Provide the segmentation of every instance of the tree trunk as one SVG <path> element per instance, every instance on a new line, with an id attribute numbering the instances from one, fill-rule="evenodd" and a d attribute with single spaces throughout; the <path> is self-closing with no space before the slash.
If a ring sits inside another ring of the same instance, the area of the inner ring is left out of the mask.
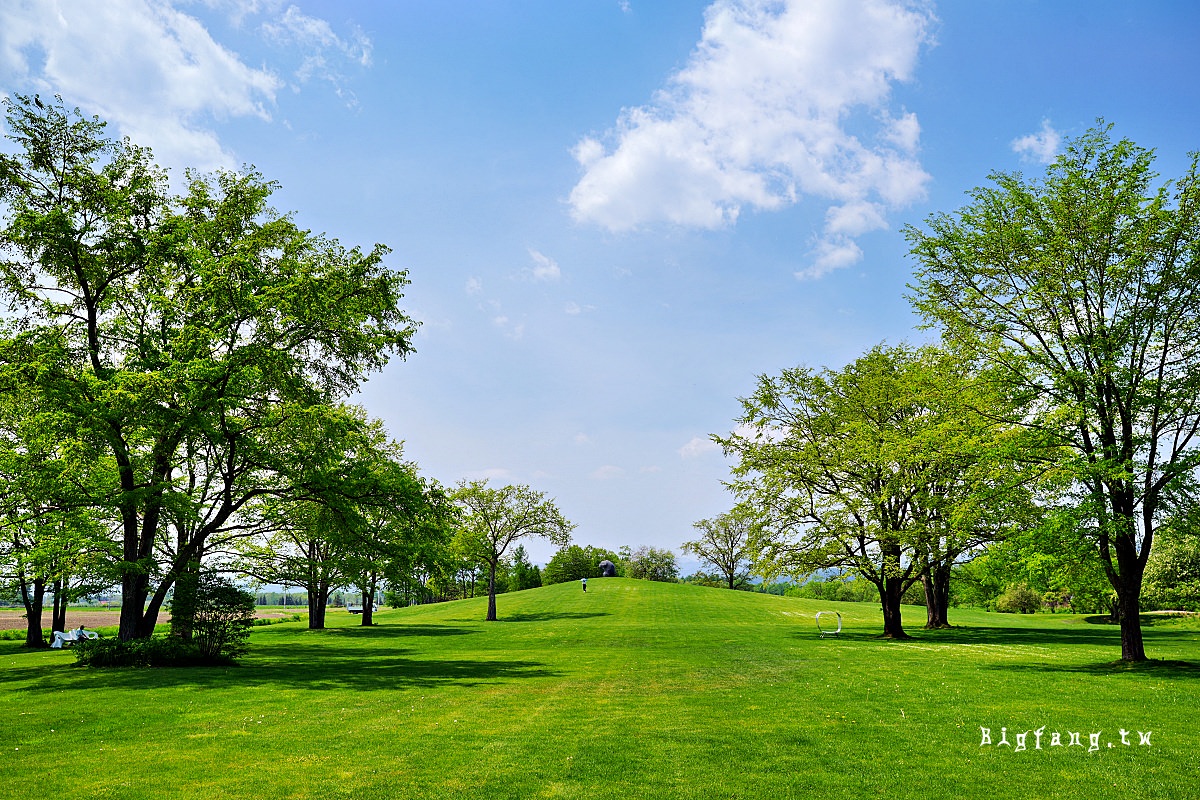
<path id="1" fill-rule="evenodd" d="M 1120 570 L 1116 588 L 1120 616 L 1122 661 L 1147 661 L 1146 657 L 1140 619 L 1140 596 L 1145 565 L 1137 557 L 1134 547 L 1118 541 L 1116 548 Z"/>
<path id="2" fill-rule="evenodd" d="M 119 635 L 120 640 L 129 641 L 139 637 L 139 632 L 142 627 L 144 611 L 148 594 L 149 580 L 147 575 L 127 571 L 122 577 L 122 593 Z"/>
<path id="3" fill-rule="evenodd" d="M 943 565 L 928 566 L 922 573 L 922 579 L 925 595 L 927 614 L 926 629 L 949 628 L 948 617 L 950 569 Z"/>
<path id="4" fill-rule="evenodd" d="M 175 580 L 173 597 L 171 605 L 171 634 L 190 642 L 192 636 L 196 599 L 199 587 L 200 571 L 200 564 L 198 560 L 190 560 L 185 569 Z"/>
<path id="5" fill-rule="evenodd" d="M 31 648 L 47 648 L 48 644 L 44 637 L 41 624 L 41 618 L 44 602 L 45 582 L 41 580 L 33 580 L 33 591 L 31 596 L 29 583 L 21 573 L 19 576 L 22 598 L 26 611 L 27 627 L 26 638 L 24 646 Z"/>
<path id="6" fill-rule="evenodd" d="M 488 597 L 488 608 L 486 621 L 497 621 L 495 581 L 496 564 L 492 562 L 489 566 Z"/>
<path id="7" fill-rule="evenodd" d="M 317 582 L 315 586 L 308 587 L 308 598 L 309 618 L 308 629 L 313 630 L 324 630 L 327 604 L 329 593 L 328 581 L 321 580 Z"/>
<path id="8" fill-rule="evenodd" d="M 364 581 L 364 585 L 360 587 L 362 594 L 362 615 L 361 626 L 369 626 L 373 625 L 373 613 L 374 599 L 377 582 L 377 577 L 373 572 Z"/>
<path id="9" fill-rule="evenodd" d="M 1122 660 L 1135 662 L 1148 660 L 1145 653 L 1140 618 L 1140 596 L 1146 562 L 1140 555 L 1135 534 L 1136 530 L 1129 493 L 1126 492 L 1113 500 L 1113 505 L 1122 508 L 1127 513 L 1114 515 L 1111 539 L 1102 535 L 1100 543 L 1101 554 L 1106 562 L 1106 571 L 1117 596 L 1116 603 L 1121 629 Z M 1154 534 L 1148 519 L 1143 547 L 1147 555 Z"/>
<path id="10" fill-rule="evenodd" d="M 901 600 L 903 593 L 903 579 L 899 577 L 885 577 L 879 587 L 884 620 L 884 638 L 905 639 L 911 638 L 903 630 L 901 614 Z"/>
<path id="11" fill-rule="evenodd" d="M 51 631 L 66 631 L 67 599 L 66 595 L 67 591 L 65 586 L 66 582 L 62 577 L 55 581 L 54 588 L 54 599 L 52 613 L 52 618 Z"/>

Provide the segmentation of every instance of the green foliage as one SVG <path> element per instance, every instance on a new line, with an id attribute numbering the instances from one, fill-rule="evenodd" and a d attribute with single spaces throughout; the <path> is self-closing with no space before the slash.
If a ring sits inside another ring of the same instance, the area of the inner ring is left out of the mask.
<path id="1" fill-rule="evenodd" d="M 255 533 L 259 498 L 293 499 L 321 494 L 337 474 L 335 442 L 348 422 L 335 406 L 390 359 L 408 354 L 416 324 L 398 308 L 407 275 L 385 267 L 386 246 L 363 252 L 307 231 L 269 205 L 277 186 L 253 170 L 188 175 L 185 193 L 172 195 L 165 174 L 142 147 L 105 137 L 102 121 L 35 98 L 16 96 L 6 102 L 10 145 L 0 156 L 0 287 L 8 306 L 0 342 L 0 385 L 42 409 L 55 409 L 62 439 L 98 448 L 103 481 L 91 491 L 93 506 L 113 521 L 121 551 L 108 562 L 122 586 L 122 638 L 147 637 L 176 577 L 209 546 Z"/>
<path id="2" fill-rule="evenodd" d="M 940 348 L 878 345 L 842 369 L 786 368 L 779 376 L 760 376 L 754 395 L 742 399 L 743 413 L 733 434 L 716 438 L 736 460 L 730 485 L 758 530 L 752 541 L 754 571 L 768 581 L 780 575 L 797 578 L 826 570 L 850 571 L 879 587 L 888 636 L 903 637 L 898 610 L 906 591 L 929 570 L 944 587 L 950 565 L 963 553 L 1005 535 L 1032 505 L 1024 485 L 1030 479 L 1021 457 L 1022 437 L 1017 426 L 998 426 L 991 420 L 1015 401 L 959 352 Z"/>
<path id="3" fill-rule="evenodd" d="M 1200 422 L 1200 153 L 1194 154 L 1183 176 L 1155 187 L 1154 153 L 1127 140 L 1113 141 L 1104 122 L 1065 145 L 1065 150 L 1038 181 L 1016 174 L 992 173 L 990 185 L 971 191 L 971 202 L 954 213 L 930 216 L 923 229 L 905 229 L 912 253 L 918 259 L 914 303 L 930 324 L 941 328 L 944 337 L 986 361 L 1003 381 L 1031 398 L 1030 405 L 1010 418 L 1060 443 L 1061 453 L 1046 460 L 1062 502 L 1080 509 L 1120 605 L 1123 660 L 1145 660 L 1139 612 L 1144 568 L 1153 546 L 1156 528 L 1166 519 L 1190 514 L 1195 505 Z"/>
<path id="4" fill-rule="evenodd" d="M 608 560 L 617 565 L 621 563 L 617 554 L 591 545 L 583 547 L 573 544 L 558 550 L 546 565 L 542 573 L 542 580 L 547 585 L 579 580 L 583 578 L 600 578 L 602 574 L 600 561 Z"/>
<path id="5" fill-rule="evenodd" d="M 511 590 L 518 591 L 541 587 L 543 583 L 543 574 L 541 570 L 530 562 L 523 545 L 518 545 L 513 553 L 511 566 L 509 571 L 510 575 L 509 583 Z"/>
<path id="6" fill-rule="evenodd" d="M 668 549 L 662 549 L 646 546 L 642 546 L 632 552 L 625 562 L 625 577 L 654 581 L 667 582 L 674 582 L 678 580 L 678 567 L 674 553 Z"/>
<path id="7" fill-rule="evenodd" d="M 1025 584 L 1017 584 L 1006 588 L 996 601 L 996 610 L 1003 613 L 1014 613 L 1029 614 L 1036 613 L 1042 606 L 1042 595 Z"/>
<path id="8" fill-rule="evenodd" d="M 860 579 L 846 579 L 838 577 L 829 578 L 810 580 L 799 586 L 793 586 L 787 589 L 784 595 L 792 597 L 844 602 L 879 602 L 878 589 L 868 581 Z"/>
<path id="9" fill-rule="evenodd" d="M 735 509 L 710 520 L 706 519 L 695 522 L 693 526 L 700 535 L 697 539 L 683 543 L 682 548 L 685 553 L 691 553 L 720 572 L 727 588 L 734 589 L 744 586 L 749 577 L 751 560 L 756 548 L 755 537 L 756 531 L 751 513 L 745 509 Z"/>
<path id="10" fill-rule="evenodd" d="M 116 639 L 97 639 L 78 642 L 70 648 L 78 665 L 98 668 L 115 667 L 176 667 L 218 663 L 224 663 L 222 659 L 214 658 L 203 653 L 197 644 L 172 636 L 166 636 L 127 641 Z"/>
<path id="11" fill-rule="evenodd" d="M 1164 530 L 1162 537 L 1156 545 L 1147 565 L 1144 588 L 1145 609 L 1200 611 L 1200 537 L 1189 531 Z"/>
<path id="12" fill-rule="evenodd" d="M 461 483 L 451 497 L 460 509 L 457 545 L 469 563 L 486 564 L 489 571 L 487 620 L 496 621 L 496 581 L 501 562 L 510 548 L 520 540 L 532 536 L 540 536 L 560 546 L 568 545 L 574 525 L 563 516 L 552 500 L 544 494 L 524 485 L 510 485 L 491 489 L 485 480 Z"/>
<path id="13" fill-rule="evenodd" d="M 253 593 L 240 589 L 223 576 L 205 572 L 200 578 L 195 592 L 172 602 L 172 617 L 177 615 L 191 622 L 183 629 L 186 635 L 173 637 L 187 642 L 194 647 L 200 659 L 210 661 L 234 661 L 247 652 L 250 630 L 254 623 L 255 599 Z"/>

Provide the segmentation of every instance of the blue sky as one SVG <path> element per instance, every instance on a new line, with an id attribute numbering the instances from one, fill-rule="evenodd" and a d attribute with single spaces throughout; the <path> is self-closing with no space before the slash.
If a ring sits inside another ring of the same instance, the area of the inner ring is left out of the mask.
<path id="1" fill-rule="evenodd" d="M 412 281 L 404 307 L 422 323 L 414 355 L 373 377 L 356 400 L 384 421 L 424 472 L 449 485 L 466 477 L 528 484 L 555 497 L 582 544 L 672 547 L 692 536 L 691 522 L 726 511 L 728 465 L 708 435 L 729 430 L 757 375 L 800 364 L 840 366 L 877 342 L 921 339 L 904 294 L 912 269 L 900 230 L 938 211 L 951 211 L 994 170 L 1038 174 L 1063 142 L 1105 117 L 1120 135 L 1157 150 L 1160 174 L 1177 176 L 1200 143 L 1200 5 L 1190 2 L 974 0 L 933 4 L 874 0 L 616 0 L 365 2 L 10 0 L 0 6 L 0 92 L 53 92 L 153 150 L 172 173 L 252 164 L 281 185 L 274 204 L 310 228 L 354 245 L 387 244 Z M 536 542 L 528 549 L 543 564 L 553 549 Z"/>

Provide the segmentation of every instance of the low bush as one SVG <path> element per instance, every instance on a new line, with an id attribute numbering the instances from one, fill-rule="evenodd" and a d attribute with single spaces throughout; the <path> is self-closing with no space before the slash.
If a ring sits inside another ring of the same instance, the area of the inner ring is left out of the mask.
<path id="1" fill-rule="evenodd" d="M 1037 612 L 1042 607 L 1042 596 L 1025 584 L 1017 584 L 1007 588 L 996 601 L 996 610 L 1005 613 L 1016 613 L 1029 614 Z"/>
<path id="2" fill-rule="evenodd" d="M 216 660 L 205 656 L 195 644 L 173 636 L 125 641 L 114 639 L 97 639 L 78 642 L 72 647 L 77 665 L 93 667 L 165 667 L 220 663 L 229 663 L 228 659 Z"/>
<path id="3" fill-rule="evenodd" d="M 247 652 L 250 628 L 254 625 L 255 595 L 232 584 L 227 578 L 211 573 L 203 573 L 193 584 L 192 590 L 175 595 L 171 605 L 173 633 L 179 638 L 193 645 L 203 657 L 211 661 L 233 660 Z"/>

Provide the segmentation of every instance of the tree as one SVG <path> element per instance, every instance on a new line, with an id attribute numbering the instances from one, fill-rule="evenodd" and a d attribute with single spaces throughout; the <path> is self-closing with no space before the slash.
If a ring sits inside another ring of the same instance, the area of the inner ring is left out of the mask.
<path id="1" fill-rule="evenodd" d="M 968 365 L 938 348 L 885 347 L 881 344 L 841 370 L 789 369 L 777 377 L 761 376 L 756 393 L 744 400 L 739 430 L 716 440 L 737 459 L 730 485 L 763 533 L 756 539 L 755 570 L 766 577 L 782 574 L 798 578 L 823 570 L 851 571 L 877 586 L 884 617 L 884 636 L 905 638 L 901 617 L 902 597 L 917 580 L 927 580 L 927 625 L 944 626 L 951 566 L 984 544 L 1001 536 L 1028 495 L 1021 487 L 1031 479 L 1010 452 L 1021 448 L 989 421 L 995 399 Z M 969 397 L 983 408 L 972 408 Z"/>
<path id="2" fill-rule="evenodd" d="M 902 595 L 920 576 L 912 500 L 923 485 L 906 457 L 920 413 L 907 389 L 913 360 L 908 350 L 877 347 L 840 372 L 794 368 L 776 377 L 760 376 L 755 394 L 743 399 L 738 431 L 718 440 L 728 454 L 736 456 L 731 486 L 762 530 L 755 559 L 757 571 L 800 578 L 821 570 L 851 570 L 876 586 L 884 616 L 884 636 L 905 639 L 900 608 Z"/>
<path id="3" fill-rule="evenodd" d="M 518 545 L 512 555 L 512 568 L 513 590 L 518 591 L 542 587 L 542 574 L 538 567 L 530 562 L 523 545 Z"/>
<path id="4" fill-rule="evenodd" d="M 542 574 L 547 585 L 578 580 L 585 578 L 597 578 L 602 576 L 601 561 L 608 560 L 616 564 L 619 557 L 610 551 L 588 545 L 584 547 L 572 544 L 558 550 L 547 564 Z"/>
<path id="5" fill-rule="evenodd" d="M 752 538 L 753 526 L 752 520 L 744 510 L 736 509 L 711 519 L 699 520 L 692 525 L 700 532 L 700 539 L 683 543 L 682 549 L 697 556 L 705 563 L 710 564 L 722 574 L 729 590 L 736 589 L 748 579 L 750 558 L 753 552 Z"/>
<path id="6" fill-rule="evenodd" d="M 66 612 L 69 601 L 112 585 L 113 574 L 105 568 L 116 556 L 107 523 L 92 504 L 111 462 L 86 443 L 71 439 L 61 411 L 38 406 L 26 392 L 0 393 L 0 578 L 6 587 L 12 586 L 25 607 L 27 647 L 46 647 L 41 621 L 47 593 L 53 596 L 51 630 L 66 631 Z"/>
<path id="7" fill-rule="evenodd" d="M 911 226 L 905 231 L 918 265 L 913 300 L 928 322 L 941 327 L 945 336 L 987 360 L 1012 383 L 1040 399 L 1020 421 L 1057 437 L 1073 456 L 1060 462 L 1076 501 L 1094 522 L 1089 529 L 1119 603 L 1123 660 L 1146 659 L 1139 617 L 1142 582 L 1158 524 L 1165 516 L 1188 511 L 1200 454 L 1195 438 L 1200 426 L 1200 184 L 1197 155 L 1182 178 L 1151 189 L 1153 153 L 1125 140 L 1113 142 L 1104 123 L 1070 143 L 1038 183 L 1017 174 L 992 173 L 991 185 L 971 191 L 971 202 L 954 213 L 930 216 L 923 230 Z"/>
<path id="8" fill-rule="evenodd" d="M 1200 611 L 1200 538 L 1193 529 L 1171 524 L 1160 529 L 1161 538 L 1148 562 L 1145 577 L 1145 599 L 1150 607 L 1160 610 Z"/>
<path id="9" fill-rule="evenodd" d="M 670 549 L 662 549 L 646 546 L 642 546 L 632 552 L 625 561 L 625 573 L 626 577 L 653 581 L 674 582 L 678 579 L 678 568 L 675 555 Z"/>
<path id="10" fill-rule="evenodd" d="M 568 544 L 574 525 L 566 520 L 552 501 L 543 494 L 523 485 L 510 485 L 491 489 L 484 481 L 461 482 L 452 497 L 462 511 L 460 527 L 471 555 L 488 566 L 488 621 L 496 621 L 496 573 L 502 559 L 513 544 L 528 536 L 541 536 L 560 546 Z"/>
<path id="11" fill-rule="evenodd" d="M 275 185 L 254 172 L 189 175 L 186 195 L 169 194 L 165 174 L 141 147 L 103 137 L 104 123 L 35 98 L 18 96 L 5 102 L 13 153 L 0 155 L 0 279 L 14 325 L 0 343 L 0 383 L 31 394 L 75 419 L 76 439 L 100 442 L 115 463 L 105 502 L 119 522 L 122 639 L 149 637 L 162 604 L 179 575 L 195 569 L 212 537 L 252 534 L 251 511 L 263 496 L 302 498 L 312 493 L 310 460 L 321 456 L 305 448 L 305 429 L 336 401 L 354 391 L 366 374 L 409 352 L 415 324 L 397 307 L 407 276 L 383 266 L 384 246 L 366 253 L 304 230 L 268 205 Z"/>

